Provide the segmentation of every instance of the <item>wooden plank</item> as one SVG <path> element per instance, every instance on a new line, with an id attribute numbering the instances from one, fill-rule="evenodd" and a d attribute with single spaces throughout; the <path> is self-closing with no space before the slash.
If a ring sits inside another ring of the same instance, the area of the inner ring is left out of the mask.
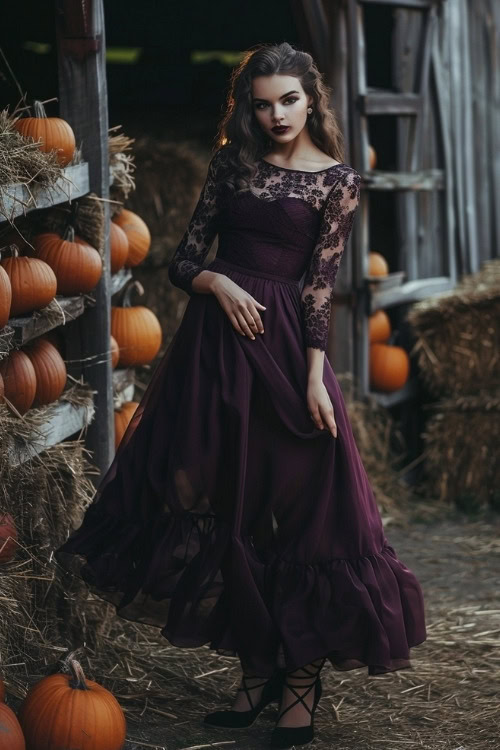
<path id="1" fill-rule="evenodd" d="M 362 173 L 363 183 L 365 188 L 371 190 L 409 190 L 418 191 L 441 190 L 444 186 L 444 179 L 443 170 L 439 169 L 423 169 L 413 172 L 393 172 L 377 170 L 372 170 Z"/>
<path id="2" fill-rule="evenodd" d="M 89 185 L 91 190 L 104 199 L 109 197 L 108 113 L 105 54 L 106 53 L 103 0 L 81 0 L 80 4 L 66 0 L 56 0 L 56 25 L 59 67 L 59 87 L 60 115 L 72 125 L 77 141 L 82 146 L 84 158 L 89 162 Z M 111 295 L 109 233 L 109 204 L 105 199 L 103 203 L 105 216 L 105 239 L 103 273 L 95 291 L 95 304 L 74 324 L 81 329 L 75 340 L 81 350 L 70 353 L 73 359 L 81 358 L 84 379 L 96 391 L 95 402 L 97 418 L 91 425 L 86 436 L 86 446 L 93 455 L 93 462 L 99 469 L 100 475 L 92 479 L 97 485 L 114 458 L 114 426 L 112 376 L 110 346 L 110 299 Z"/>
<path id="3" fill-rule="evenodd" d="M 363 4 L 376 4 L 391 5 L 398 8 L 403 7 L 417 9 L 424 9 L 428 8 L 437 2 L 437 0 L 359 0 L 357 1 Z"/>
<path id="4" fill-rule="evenodd" d="M 433 278 L 412 280 L 391 289 L 383 290 L 372 292 L 369 306 L 371 314 L 380 309 L 402 304 L 409 304 L 453 289 L 455 285 L 453 281 L 448 277 L 437 277 Z"/>
<path id="5" fill-rule="evenodd" d="M 53 302 L 48 306 L 27 316 L 20 316 L 9 319 L 8 323 L 14 330 L 12 342 L 17 345 L 23 345 L 35 338 L 59 326 L 64 325 L 82 315 L 85 309 L 85 299 L 83 295 L 71 297 L 57 296 Z M 57 312 L 60 317 L 55 317 Z"/>
<path id="6" fill-rule="evenodd" d="M 384 407 L 389 408 L 415 398 L 418 396 L 419 391 L 417 378 L 412 378 L 399 390 L 389 393 L 371 391 L 370 394 L 378 404 Z"/>
<path id="7" fill-rule="evenodd" d="M 111 276 L 110 291 L 110 295 L 112 296 L 120 291 L 123 287 L 132 277 L 132 270 L 123 268 L 116 273 Z"/>
<path id="8" fill-rule="evenodd" d="M 445 41 L 440 46 L 439 35 L 435 34 L 432 42 L 431 67 L 432 81 L 434 85 L 434 92 L 435 114 L 439 131 L 439 143 L 442 153 L 442 162 L 444 169 L 444 222 L 446 230 L 444 259 L 445 263 L 444 272 L 452 279 L 456 281 L 458 274 L 455 244 L 456 216 L 454 198 L 453 169 L 453 159 L 451 137 L 451 117 L 450 88 L 448 51 L 447 30 L 446 20 L 444 18 L 442 31 Z M 446 13 L 445 7 L 442 14 Z"/>
<path id="9" fill-rule="evenodd" d="M 350 101 L 347 77 L 345 73 L 348 64 L 349 54 L 348 48 L 345 10 L 340 3 L 325 3 L 325 10 L 330 31 L 330 42 L 326 81 L 331 90 L 330 105 L 336 113 L 342 133 L 348 134 L 350 126 Z M 353 372 L 353 331 L 354 321 L 352 305 L 338 303 L 339 295 L 350 294 L 353 286 L 352 244 L 343 257 L 337 278 L 331 313 L 331 321 L 327 351 L 327 355 L 335 372 Z M 346 139 L 343 160 L 350 165 L 351 159 L 349 139 Z"/>
<path id="10" fill-rule="evenodd" d="M 396 115 L 415 116 L 420 112 L 421 106 L 421 99 L 420 95 L 413 93 L 401 93 L 381 90 L 379 91 L 369 91 L 367 94 L 359 96 L 358 101 L 361 112 L 365 115 Z"/>
<path id="11" fill-rule="evenodd" d="M 366 76 L 366 56 L 365 52 L 363 8 L 354 0 L 348 0 L 346 17 L 349 54 L 349 88 L 350 100 L 354 101 L 367 93 Z M 353 370 L 359 397 L 363 398 L 369 389 L 368 375 L 369 371 L 368 320 L 366 313 L 366 296 L 361 293 L 355 295 L 355 304 L 353 308 L 352 332 L 353 340 Z M 352 283 L 352 291 L 363 289 L 368 269 L 369 235 L 369 197 L 364 188 L 363 182 L 360 200 L 350 239 L 353 260 Z M 369 168 L 369 138 L 367 118 L 353 107 L 350 135 L 352 163 L 360 174 L 367 173 Z"/>
<path id="12" fill-rule="evenodd" d="M 76 406 L 66 401 L 60 400 L 49 406 L 47 420 L 37 431 L 33 433 L 28 443 L 18 444 L 13 439 L 8 443 L 7 452 L 13 465 L 16 466 L 21 464 L 50 447 L 57 444 L 88 426 L 94 417 L 94 407 Z"/>
<path id="13" fill-rule="evenodd" d="M 83 162 L 73 166 L 69 166 L 62 170 L 62 175 L 51 188 L 46 188 L 35 182 L 31 183 L 28 188 L 25 184 L 4 185 L 0 187 L 0 223 L 10 220 L 22 215 L 26 215 L 29 211 L 51 207 L 55 205 L 73 200 L 89 192 L 89 163 Z"/>

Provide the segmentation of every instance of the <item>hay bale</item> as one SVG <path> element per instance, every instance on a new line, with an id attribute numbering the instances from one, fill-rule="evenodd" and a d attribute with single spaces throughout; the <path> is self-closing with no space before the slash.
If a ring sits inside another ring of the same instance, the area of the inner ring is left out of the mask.
<path id="1" fill-rule="evenodd" d="M 52 550 L 64 541 L 71 526 L 75 525 L 92 498 L 94 489 L 89 477 L 96 471 L 90 463 L 82 440 L 66 441 L 50 448 L 20 465 L 11 465 L 8 448 L 13 437 L 21 445 L 46 419 L 47 406 L 29 410 L 21 419 L 13 415 L 5 405 L 0 406 L 0 509 L 13 515 L 18 532 L 18 548 L 15 558 L 2 566 L 0 581 L 0 650 L 2 661 L 1 669 L 10 691 L 23 696 L 29 675 L 46 673 L 68 648 L 68 629 L 74 629 L 74 616 L 66 608 L 64 590 L 52 558 Z M 92 393 L 88 387 L 77 384 L 65 391 L 64 398 L 75 404 L 92 404 Z M 77 630 L 83 631 L 80 623 Z"/>
<path id="2" fill-rule="evenodd" d="M 464 395 L 476 393 L 478 389 L 500 388 L 500 260 L 496 259 L 485 263 L 481 271 L 463 278 L 461 282 L 453 291 L 424 300 L 414 305 L 407 315 L 416 337 L 416 342 L 411 353 L 416 355 L 421 375 L 432 395 L 439 396 L 454 393 Z"/>
<path id="3" fill-rule="evenodd" d="M 472 512 L 487 508 L 500 509 L 500 390 L 495 392 L 484 391 L 474 395 L 448 398 L 429 406 L 432 412 L 423 435 L 426 444 L 425 455 L 427 460 L 425 466 L 426 480 L 431 491 L 442 502 L 453 503 L 462 510 Z"/>

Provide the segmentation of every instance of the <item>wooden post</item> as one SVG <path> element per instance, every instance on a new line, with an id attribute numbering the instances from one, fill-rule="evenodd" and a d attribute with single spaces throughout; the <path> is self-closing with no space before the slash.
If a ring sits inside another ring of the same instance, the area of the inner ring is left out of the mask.
<path id="1" fill-rule="evenodd" d="M 57 0 L 56 13 L 59 65 L 59 91 L 60 113 L 73 127 L 78 145 L 82 147 L 83 157 L 89 164 L 89 189 L 105 200 L 109 195 L 108 121 L 105 57 L 105 37 L 103 0 Z M 100 471 L 101 477 L 110 465 L 113 455 L 114 433 L 112 377 L 110 349 L 110 272 L 109 243 L 109 205 L 104 201 L 106 227 L 103 275 L 95 291 L 96 305 L 88 308 L 75 325 L 72 336 L 81 360 L 84 379 L 94 388 L 96 415 L 87 432 L 86 445 L 93 455 L 93 461 Z"/>

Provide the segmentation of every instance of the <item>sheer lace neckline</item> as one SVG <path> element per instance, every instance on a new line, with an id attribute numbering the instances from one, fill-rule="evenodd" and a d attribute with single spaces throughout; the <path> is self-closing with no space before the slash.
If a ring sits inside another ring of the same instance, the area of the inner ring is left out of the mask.
<path id="1" fill-rule="evenodd" d="M 268 165 L 277 169 L 286 171 L 297 172 L 308 174 L 318 174 L 340 166 L 347 166 L 346 164 L 342 163 L 335 164 L 321 170 L 314 171 L 306 170 L 302 170 L 283 167 L 274 164 L 268 161 L 261 157 L 260 161 Z"/>

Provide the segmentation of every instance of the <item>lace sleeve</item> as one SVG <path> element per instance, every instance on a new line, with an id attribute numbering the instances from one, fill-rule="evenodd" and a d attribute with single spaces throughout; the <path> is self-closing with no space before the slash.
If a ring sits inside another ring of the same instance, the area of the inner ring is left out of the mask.
<path id="1" fill-rule="evenodd" d="M 351 167 L 331 189 L 326 199 L 318 239 L 314 248 L 301 295 L 306 346 L 326 351 L 331 307 L 335 281 L 341 258 L 349 237 L 356 209 L 359 202 L 361 176 Z"/>
<path id="2" fill-rule="evenodd" d="M 211 159 L 208 168 L 206 180 L 187 228 L 181 240 L 169 265 L 168 273 L 171 283 L 187 292 L 189 296 L 193 294 L 192 281 L 203 269 L 202 264 L 208 253 L 218 231 L 217 222 L 218 217 L 217 180 L 218 166 L 221 160 L 220 150 Z"/>

